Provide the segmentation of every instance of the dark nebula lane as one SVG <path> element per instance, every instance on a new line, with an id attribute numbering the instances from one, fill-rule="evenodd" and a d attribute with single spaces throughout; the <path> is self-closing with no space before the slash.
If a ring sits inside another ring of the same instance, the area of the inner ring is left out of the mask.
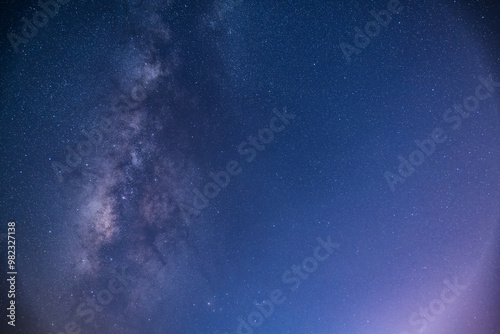
<path id="1" fill-rule="evenodd" d="M 263 334 L 290 333 L 499 334 L 500 138 L 499 4 L 493 1 L 364 1 L 130 0 L 124 1 L 28 0 L 2 2 L 0 60 L 2 70 L 0 128 L 2 161 L 0 195 L 2 283 L 0 333 L 55 334 Z"/>

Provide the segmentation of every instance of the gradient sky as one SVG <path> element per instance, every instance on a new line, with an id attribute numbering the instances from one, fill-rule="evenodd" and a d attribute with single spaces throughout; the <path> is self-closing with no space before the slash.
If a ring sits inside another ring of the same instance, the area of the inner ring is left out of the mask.
<path id="1" fill-rule="evenodd" d="M 30 1 L 2 2 L 0 60 L 2 73 L 0 125 L 2 158 L 0 194 L 2 277 L 0 304 L 7 308 L 7 222 L 16 221 L 16 327 L 8 326 L 6 313 L 0 321 L 0 333 L 241 334 L 414 334 L 419 333 L 500 334 L 500 283 L 500 116 L 500 6 L 494 1 L 260 1 L 238 0 L 194 1 L 159 0 L 93 1 Z"/>

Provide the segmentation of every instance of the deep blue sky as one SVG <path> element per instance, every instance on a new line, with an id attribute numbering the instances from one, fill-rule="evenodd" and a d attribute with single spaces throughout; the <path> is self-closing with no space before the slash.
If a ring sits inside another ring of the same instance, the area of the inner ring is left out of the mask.
<path id="1" fill-rule="evenodd" d="M 499 119 L 500 84 L 499 55 L 500 8 L 492 1 L 258 1 L 236 0 L 198 1 L 136 0 L 106 2 L 72 0 L 49 13 L 34 37 L 27 38 L 22 25 L 41 9 L 35 0 L 2 4 L 0 59 L 2 73 L 0 127 L 2 157 L 0 196 L 2 262 L 7 263 L 6 222 L 16 220 L 17 271 L 16 327 L 8 326 L 6 316 L 0 322 L 6 333 L 220 333 L 325 333 L 374 334 L 455 333 L 500 334 L 499 249 L 500 152 Z M 7 305 L 7 286 L 2 285 L 1 306 Z M 26 38 L 15 49 L 13 38 Z M 346 58 L 345 47 L 358 49 Z M 355 37 L 358 31 L 373 37 Z"/>

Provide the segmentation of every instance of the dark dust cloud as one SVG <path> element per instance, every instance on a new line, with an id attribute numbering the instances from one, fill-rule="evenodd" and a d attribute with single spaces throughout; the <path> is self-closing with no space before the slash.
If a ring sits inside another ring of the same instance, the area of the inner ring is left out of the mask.
<path id="1" fill-rule="evenodd" d="M 500 334 L 500 264 L 499 253 L 500 195 L 500 55 L 500 7 L 495 1 L 258 1 L 236 0 L 194 1 L 161 0 L 93 1 L 67 0 L 25 1 L 1 3 L 1 94 L 0 133 L 2 158 L 0 193 L 2 277 L 0 332 L 5 333 L 236 334 L 315 333 L 385 334 L 448 333 Z M 15 239 L 15 274 L 9 274 L 8 261 L 12 235 Z"/>

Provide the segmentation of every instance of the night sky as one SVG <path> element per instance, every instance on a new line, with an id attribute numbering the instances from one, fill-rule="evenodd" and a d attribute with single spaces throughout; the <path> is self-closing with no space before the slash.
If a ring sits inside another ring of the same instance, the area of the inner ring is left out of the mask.
<path id="1" fill-rule="evenodd" d="M 156 0 L 90 1 L 76 0 L 6 1 L 1 2 L 0 45 L 1 93 L 0 128 L 1 149 L 0 204 L 1 306 L 0 333 L 109 334 L 500 334 L 500 5 L 497 1 L 407 0 L 344 1 Z M 8 222 L 15 222 L 15 298 L 9 297 L 8 240 Z M 15 322 L 7 317 L 12 299 L 15 303 Z"/>

